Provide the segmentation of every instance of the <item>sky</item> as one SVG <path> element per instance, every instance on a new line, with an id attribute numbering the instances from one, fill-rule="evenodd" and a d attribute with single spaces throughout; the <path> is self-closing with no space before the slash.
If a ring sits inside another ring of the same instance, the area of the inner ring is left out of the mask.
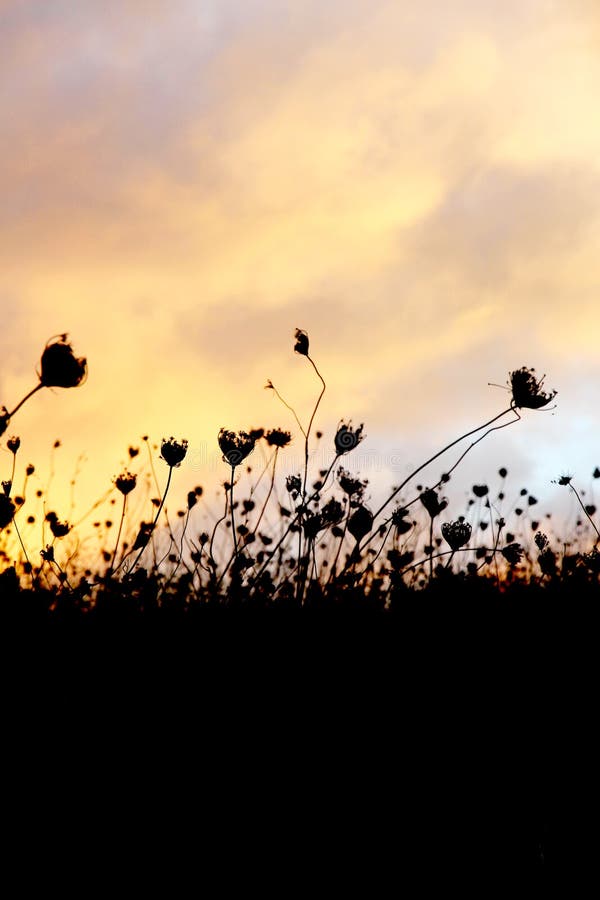
<path id="1" fill-rule="evenodd" d="M 280 426 L 295 432 L 288 467 L 299 469 L 304 446 L 292 416 L 264 386 L 269 378 L 307 422 L 320 386 L 306 359 L 292 352 L 295 327 L 308 331 L 311 353 L 328 385 L 314 426 L 324 431 L 322 460 L 330 459 L 337 422 L 365 423 L 366 438 L 350 463 L 370 478 L 374 498 L 445 443 L 503 410 L 511 399 L 500 387 L 513 369 L 532 365 L 558 393 L 555 411 L 524 413 L 523 420 L 475 447 L 461 470 L 465 485 L 491 480 L 500 464 L 552 509 L 565 499 L 550 480 L 567 471 L 588 490 L 592 468 L 600 463 L 599 429 L 600 245 L 600 13 L 595 0 L 422 0 L 418 3 L 369 0 L 0 0 L 0 403 L 11 409 L 36 382 L 35 368 L 48 337 L 67 331 L 78 355 L 88 358 L 89 380 L 77 389 L 39 392 L 15 417 L 0 445 L 2 478 L 10 471 L 9 434 L 22 437 L 21 461 L 47 471 L 54 439 L 61 439 L 52 494 L 60 514 L 76 468 L 78 513 L 105 492 L 142 436 L 187 438 L 190 448 L 173 489 L 177 497 L 198 483 L 213 497 L 226 474 L 216 442 L 217 430 Z M 439 462 L 428 481 L 448 465 Z"/>

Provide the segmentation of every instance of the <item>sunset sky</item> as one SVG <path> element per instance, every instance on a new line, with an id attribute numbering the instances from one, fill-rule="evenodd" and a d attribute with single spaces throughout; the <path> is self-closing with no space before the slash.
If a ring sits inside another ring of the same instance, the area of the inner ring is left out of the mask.
<path id="1" fill-rule="evenodd" d="M 524 412 L 523 420 L 475 449 L 463 469 L 467 484 L 493 479 L 500 464 L 509 468 L 515 490 L 526 485 L 553 509 L 566 493 L 549 482 L 567 470 L 587 489 L 592 469 L 600 463 L 600 9 L 596 0 L 327 0 L 0 0 L 0 305 L 0 403 L 11 409 L 36 382 L 35 368 L 47 338 L 65 330 L 90 366 L 83 388 L 40 392 L 17 414 L 1 444 L 2 479 L 9 476 L 8 434 L 21 435 L 21 461 L 47 471 L 53 440 L 62 440 L 53 490 L 59 514 L 79 455 L 86 454 L 77 486 L 79 511 L 107 490 L 141 436 L 188 438 L 190 455 L 177 474 L 172 506 L 180 505 L 190 485 L 203 484 L 211 497 L 226 474 L 216 443 L 217 430 L 280 426 L 298 433 L 293 418 L 263 386 L 270 378 L 306 422 L 320 386 L 305 359 L 292 353 L 294 327 L 309 331 L 311 353 L 329 385 L 316 421 L 328 451 L 339 419 L 365 423 L 366 438 L 353 461 L 372 481 L 373 498 L 437 448 L 508 406 L 509 395 L 487 382 L 505 383 L 511 369 L 532 365 L 558 393 L 555 412 Z M 303 444 L 299 435 L 290 451 L 300 465 Z"/>

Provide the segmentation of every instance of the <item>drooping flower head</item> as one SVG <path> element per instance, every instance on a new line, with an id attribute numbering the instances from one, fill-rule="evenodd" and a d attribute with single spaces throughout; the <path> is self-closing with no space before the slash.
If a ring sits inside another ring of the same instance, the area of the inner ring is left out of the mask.
<path id="1" fill-rule="evenodd" d="M 179 467 L 187 453 L 188 441 L 184 439 L 180 442 L 175 441 L 174 437 L 170 437 L 169 440 L 162 439 L 161 446 L 161 456 L 170 468 Z"/>
<path id="2" fill-rule="evenodd" d="M 240 465 L 247 456 L 254 450 L 255 444 L 255 439 L 245 431 L 233 432 L 221 427 L 218 437 L 218 443 L 223 455 L 223 461 L 233 467 Z"/>
<path id="3" fill-rule="evenodd" d="M 557 394 L 556 389 L 547 394 L 542 389 L 545 376 L 539 379 L 535 378 L 535 372 L 533 368 L 523 367 L 510 373 L 510 385 L 512 392 L 512 405 L 517 408 L 525 408 L 538 409 L 550 403 Z"/>
<path id="4" fill-rule="evenodd" d="M 68 336 L 66 333 L 59 336 L 57 340 L 50 339 L 43 352 L 40 363 L 41 369 L 39 376 L 41 384 L 47 387 L 60 387 L 67 388 L 79 386 L 84 380 L 87 374 L 87 362 L 85 358 L 77 358 L 74 354 L 71 344 L 67 340 Z"/>
<path id="5" fill-rule="evenodd" d="M 307 332 L 296 327 L 294 335 L 295 340 L 294 351 L 302 355 L 308 356 L 309 350 L 309 338 Z"/>
<path id="6" fill-rule="evenodd" d="M 337 455 L 342 455 L 356 448 L 363 439 L 363 434 L 364 424 L 359 425 L 355 430 L 349 421 L 347 425 L 342 422 L 338 427 L 334 440 L 335 448 Z"/>

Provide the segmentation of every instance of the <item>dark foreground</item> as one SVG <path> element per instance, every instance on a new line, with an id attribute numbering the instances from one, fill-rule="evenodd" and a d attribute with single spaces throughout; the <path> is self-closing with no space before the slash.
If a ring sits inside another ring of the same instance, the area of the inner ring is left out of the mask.
<path id="1" fill-rule="evenodd" d="M 390 612 L 357 601 L 290 607 L 210 606 L 145 610 L 107 608 L 85 613 L 66 607 L 51 612 L 34 595 L 2 595 L 3 702 L 8 783 L 19 783 L 18 822 L 36 822 L 54 852 L 94 858 L 99 824 L 108 821 L 108 859 L 130 858 L 140 843 L 158 863 L 176 845 L 180 871 L 190 865 L 202 884 L 215 867 L 224 890 L 240 880 L 249 889 L 343 892 L 350 887 L 374 897 L 417 887 L 417 895 L 434 881 L 450 886 L 571 882 L 597 868 L 599 596 L 595 587 L 573 591 L 564 586 L 554 589 L 520 588 L 503 596 L 491 591 L 409 593 Z"/>

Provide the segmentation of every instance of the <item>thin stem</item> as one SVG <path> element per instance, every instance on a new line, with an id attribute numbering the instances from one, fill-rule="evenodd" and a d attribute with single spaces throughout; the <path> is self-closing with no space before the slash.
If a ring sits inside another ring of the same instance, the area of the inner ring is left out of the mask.
<path id="1" fill-rule="evenodd" d="M 297 522 L 301 515 L 301 512 L 296 512 L 296 514 L 287 527 L 273 549 L 268 555 L 266 560 L 256 574 L 256 579 L 260 576 L 269 563 L 273 558 L 276 552 L 283 543 L 290 531 L 293 525 Z M 339 457 L 337 453 L 325 475 L 322 483 L 325 484 Z M 315 491 L 313 495 L 307 500 L 307 504 L 317 497 L 320 491 Z"/>
<path id="2" fill-rule="evenodd" d="M 151 535 L 153 534 L 162 510 L 169 489 L 173 471 L 173 467 L 169 465 L 169 472 L 165 490 L 155 517 L 150 534 Z M 134 561 L 129 570 L 129 574 L 132 573 L 139 561 L 148 543 L 147 541 L 140 549 Z"/>
<path id="3" fill-rule="evenodd" d="M 425 468 L 458 443 L 463 440 L 489 426 L 508 413 L 512 411 L 516 411 L 512 405 L 482 425 L 475 428 L 459 437 L 448 444 L 425 461 L 409 474 L 404 480 L 391 494 L 388 498 L 373 515 L 374 521 L 389 504 L 406 485 L 415 476 Z"/>
<path id="4" fill-rule="evenodd" d="M 570 483 L 569 486 L 577 498 L 580 505 L 591 524 L 595 531 L 597 535 L 600 541 L 600 532 L 597 527 L 587 510 L 583 502 L 581 497 L 575 487 Z M 598 544 L 598 540 L 594 543 Z"/>
<path id="5" fill-rule="evenodd" d="M 251 534 L 256 534 L 257 531 L 266 509 L 274 487 L 275 475 L 275 471 L 278 457 L 279 447 L 276 447 L 273 459 L 273 462 L 271 478 L 269 489 L 258 518 Z"/>
<path id="6" fill-rule="evenodd" d="M 8 418 L 11 419 L 16 413 L 24 404 L 24 403 L 38 391 L 44 387 L 44 386 L 41 382 L 26 395 L 8 415 Z"/>
<path id="7" fill-rule="evenodd" d="M 233 464 L 231 468 L 230 501 L 232 533 L 234 546 L 234 556 L 237 561 L 238 551 L 237 537 L 235 525 L 234 506 L 233 492 L 234 486 L 235 467 Z"/>
<path id="8" fill-rule="evenodd" d="M 126 512 L 127 494 L 123 494 L 123 499 L 122 512 L 118 530 L 117 536 L 113 553 L 109 568 L 107 573 L 107 577 L 110 578 L 113 572 L 113 568 L 118 550 L 120 538 Z"/>
<path id="9" fill-rule="evenodd" d="M 275 394 L 283 405 L 290 411 L 291 411 L 300 430 L 302 434 L 306 437 L 306 433 L 300 421 L 296 412 L 292 406 L 286 402 L 282 396 L 272 383 L 273 382 L 269 382 L 268 387 L 273 390 Z"/>

